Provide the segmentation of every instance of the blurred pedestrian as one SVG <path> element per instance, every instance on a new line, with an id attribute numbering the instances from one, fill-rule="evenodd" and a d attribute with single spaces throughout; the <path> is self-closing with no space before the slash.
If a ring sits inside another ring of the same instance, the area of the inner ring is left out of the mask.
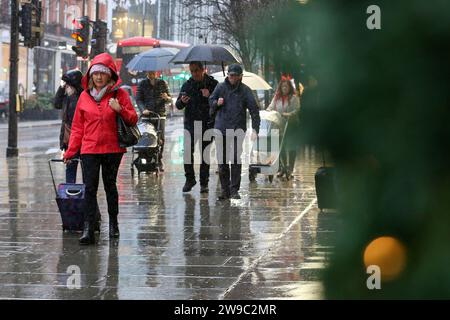
<path id="1" fill-rule="evenodd" d="M 79 244 L 90 244 L 95 243 L 94 226 L 97 202 L 97 192 L 99 181 L 100 167 L 102 172 L 102 178 L 108 204 L 109 224 L 109 238 L 115 238 L 119 237 L 118 217 L 119 211 L 116 180 L 120 163 L 126 149 L 119 147 L 116 116 L 122 117 L 126 124 L 133 125 L 137 124 L 138 117 L 127 92 L 119 87 L 121 82 L 114 61 L 108 53 L 103 53 L 98 55 L 93 59 L 89 68 L 81 83 L 85 89 L 80 96 L 74 116 L 68 150 L 63 157 L 66 163 L 80 151 L 83 164 L 83 176 L 86 187 L 85 196 L 85 219 L 83 233 Z"/>
<path id="2" fill-rule="evenodd" d="M 283 141 L 280 152 L 281 165 L 278 172 L 277 176 L 281 177 L 285 176 L 287 180 L 293 178 L 292 172 L 293 173 L 298 146 L 296 134 L 299 126 L 298 114 L 300 109 L 300 102 L 291 81 L 288 77 L 283 77 L 279 83 L 274 97 L 267 109 L 269 111 L 277 111 L 284 119 L 286 121 L 287 127 L 284 137 L 280 135 L 281 140 Z"/>
<path id="3" fill-rule="evenodd" d="M 321 99 L 320 84 L 317 77 L 312 73 L 306 71 L 300 80 L 303 85 L 301 92 L 301 109 L 299 113 L 299 119 L 301 119 L 302 124 L 300 127 L 298 132 L 299 138 L 298 140 L 300 144 L 305 146 L 305 152 L 312 150 L 311 145 L 317 145 L 317 126 L 315 121 L 320 110 Z"/>
<path id="4" fill-rule="evenodd" d="M 222 189 L 222 193 L 217 200 L 236 199 L 240 199 L 239 191 L 240 187 L 242 166 L 241 162 L 242 146 L 244 138 L 239 136 L 239 129 L 244 133 L 247 129 L 247 110 L 249 110 L 252 121 L 252 140 L 256 139 L 259 132 L 260 120 L 258 105 L 250 88 L 246 85 L 242 83 L 243 70 L 241 66 L 237 64 L 229 65 L 228 71 L 228 75 L 223 83 L 220 83 L 209 98 L 209 102 L 211 107 L 210 113 L 215 116 L 215 129 L 219 130 L 222 134 L 222 146 L 220 146 L 216 138 L 216 148 L 218 157 L 219 169 L 219 175 Z M 231 160 L 231 171 L 230 169 L 229 160 Z M 230 130 L 235 133 L 230 135 Z"/>
<path id="5" fill-rule="evenodd" d="M 136 97 L 136 102 L 140 110 L 143 110 L 141 115 L 147 116 L 151 116 L 151 111 L 157 114 L 161 117 L 160 122 L 160 139 L 162 140 L 161 147 L 161 151 L 159 161 L 159 170 L 164 172 L 164 167 L 162 159 L 163 155 L 165 138 L 166 110 L 166 103 L 173 102 L 169 92 L 169 88 L 167 82 L 156 77 L 156 71 L 149 71 L 147 74 L 147 78 L 141 81 L 138 86 Z M 152 121 L 156 125 L 156 121 Z"/>
<path id="6" fill-rule="evenodd" d="M 63 153 L 67 150 L 71 131 L 72 123 L 79 97 L 83 89 L 81 85 L 82 73 L 78 70 L 68 70 L 62 77 L 62 83 L 56 93 L 54 100 L 54 108 L 62 110 L 62 122 L 59 139 L 60 145 L 60 149 Z M 67 165 L 66 166 L 66 183 L 75 183 L 76 179 L 78 162 L 74 161 Z M 79 157 L 78 153 L 75 157 Z"/>
<path id="7" fill-rule="evenodd" d="M 201 62 L 190 62 L 189 67 L 192 76 L 188 81 L 184 83 L 176 102 L 177 109 L 185 109 L 184 116 L 184 123 L 185 135 L 190 135 L 184 138 L 185 146 L 184 150 L 185 154 L 185 161 L 184 166 L 186 181 L 182 191 L 189 192 L 196 185 L 196 181 L 194 167 L 194 148 L 197 141 L 199 141 L 199 148 L 201 152 L 200 177 L 200 193 L 207 193 L 208 189 L 210 165 L 210 159 L 209 154 L 204 154 L 205 150 L 212 141 L 203 141 L 203 136 L 205 131 L 213 127 L 213 120 L 210 114 L 209 100 L 208 99 L 216 87 L 218 83 L 214 78 L 206 74 L 205 68 Z M 202 130 L 198 132 L 201 136 L 195 136 L 194 131 L 195 122 L 201 126 Z"/>

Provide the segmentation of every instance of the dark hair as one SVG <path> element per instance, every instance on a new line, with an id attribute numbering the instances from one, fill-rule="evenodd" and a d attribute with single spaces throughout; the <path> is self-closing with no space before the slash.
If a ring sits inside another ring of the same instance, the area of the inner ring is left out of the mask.
<path id="1" fill-rule="evenodd" d="M 202 63 L 203 62 L 197 61 L 191 61 L 189 64 L 189 66 L 194 65 L 200 68 L 200 69 L 204 69 L 204 67 Z"/>

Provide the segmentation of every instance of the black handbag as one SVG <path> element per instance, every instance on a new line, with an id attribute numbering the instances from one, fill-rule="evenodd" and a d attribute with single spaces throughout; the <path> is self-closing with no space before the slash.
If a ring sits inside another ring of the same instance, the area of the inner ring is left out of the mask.
<path id="1" fill-rule="evenodd" d="M 137 126 L 128 126 L 125 122 L 120 115 L 117 115 L 117 124 L 119 147 L 124 148 L 129 147 L 134 145 L 137 144 L 137 143 L 141 136 L 141 134 Z"/>
<path id="2" fill-rule="evenodd" d="M 117 124 L 118 138 L 119 146 L 122 148 L 126 148 L 137 144 L 138 140 L 141 138 L 141 134 L 137 126 L 136 125 L 132 126 L 128 126 L 119 114 L 117 114 L 116 118 Z M 117 94 L 117 90 L 115 91 L 114 92 L 114 98 L 116 98 Z"/>

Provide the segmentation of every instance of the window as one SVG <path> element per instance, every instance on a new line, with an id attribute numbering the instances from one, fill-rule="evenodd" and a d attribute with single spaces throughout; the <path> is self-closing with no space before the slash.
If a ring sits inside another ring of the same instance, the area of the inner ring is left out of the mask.
<path id="1" fill-rule="evenodd" d="M 64 28 L 68 29 L 68 23 L 69 15 L 67 3 L 65 3 L 64 6 Z"/>
<path id="2" fill-rule="evenodd" d="M 56 5 L 56 24 L 59 24 L 60 22 L 60 0 L 57 0 Z"/>
<path id="3" fill-rule="evenodd" d="M 48 24 L 50 23 L 50 0 L 46 0 L 45 3 L 46 19 L 45 18 L 46 24 Z"/>

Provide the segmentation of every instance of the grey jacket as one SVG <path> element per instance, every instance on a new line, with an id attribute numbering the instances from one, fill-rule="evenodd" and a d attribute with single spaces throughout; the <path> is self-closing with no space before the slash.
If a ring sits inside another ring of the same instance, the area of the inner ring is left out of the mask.
<path id="1" fill-rule="evenodd" d="M 260 125 L 260 119 L 258 106 L 251 89 L 243 83 L 241 83 L 236 86 L 232 86 L 227 77 L 224 82 L 217 85 L 217 86 L 209 98 L 210 110 L 211 116 L 215 118 L 215 128 L 221 131 L 225 135 L 227 129 L 241 129 L 246 131 L 246 111 L 249 110 L 252 121 L 252 127 L 258 134 Z M 224 104 L 218 107 L 217 102 L 219 98 L 224 98 Z"/>

